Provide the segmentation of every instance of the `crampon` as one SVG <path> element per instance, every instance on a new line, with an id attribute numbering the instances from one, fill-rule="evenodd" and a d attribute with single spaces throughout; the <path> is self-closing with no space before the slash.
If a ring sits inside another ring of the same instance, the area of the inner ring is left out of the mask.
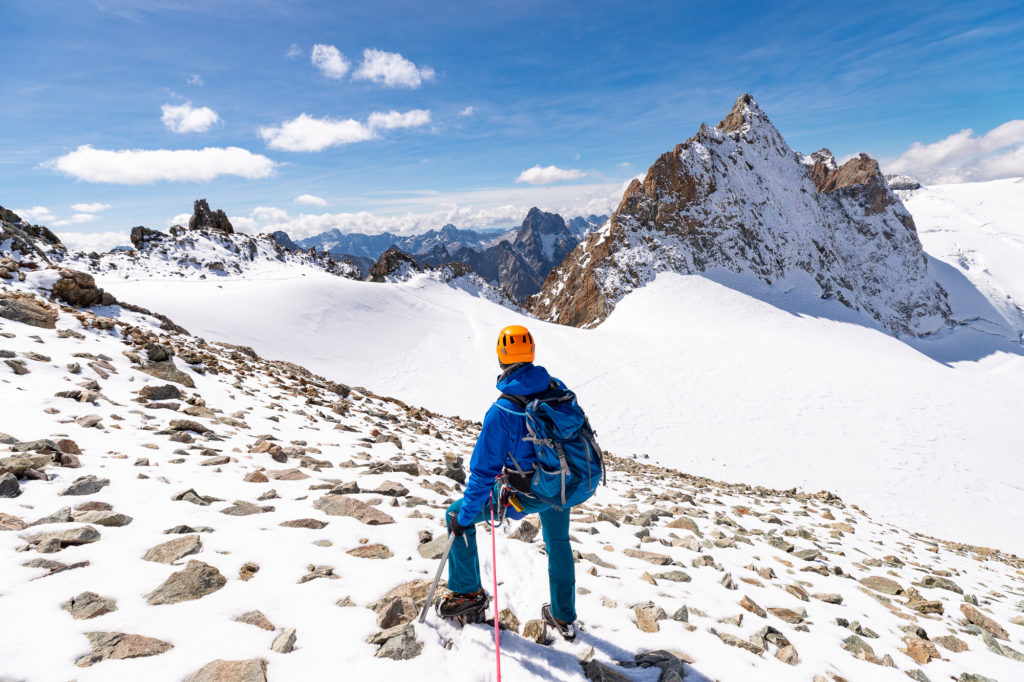
<path id="1" fill-rule="evenodd" d="M 486 611 L 490 603 L 490 596 L 482 589 L 476 593 L 466 594 L 453 593 L 446 596 L 437 606 L 437 615 L 444 619 L 458 622 L 464 625 L 468 623 L 486 623 Z"/>

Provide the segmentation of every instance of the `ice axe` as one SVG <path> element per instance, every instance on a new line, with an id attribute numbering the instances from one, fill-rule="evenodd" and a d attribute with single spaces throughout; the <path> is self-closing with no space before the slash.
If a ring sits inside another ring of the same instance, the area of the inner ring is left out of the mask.
<path id="1" fill-rule="evenodd" d="M 431 604 L 452 547 L 456 537 L 454 533 L 450 534 L 436 574 L 425 602 L 419 618 L 419 623 L 424 623 L 428 609 Z"/>

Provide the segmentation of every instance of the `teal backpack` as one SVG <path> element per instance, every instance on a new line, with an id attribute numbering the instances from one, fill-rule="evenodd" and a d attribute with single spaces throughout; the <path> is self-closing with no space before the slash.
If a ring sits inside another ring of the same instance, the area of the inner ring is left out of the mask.
<path id="1" fill-rule="evenodd" d="M 524 440 L 532 442 L 535 448 L 536 460 L 530 482 L 529 494 L 554 508 L 566 509 L 584 502 L 592 497 L 601 481 L 606 478 L 602 453 L 596 441 L 596 435 L 578 402 L 575 393 L 552 380 L 547 390 L 531 398 L 506 394 L 500 396 L 522 407 L 528 433 Z M 520 475 L 528 475 L 512 458 Z"/>

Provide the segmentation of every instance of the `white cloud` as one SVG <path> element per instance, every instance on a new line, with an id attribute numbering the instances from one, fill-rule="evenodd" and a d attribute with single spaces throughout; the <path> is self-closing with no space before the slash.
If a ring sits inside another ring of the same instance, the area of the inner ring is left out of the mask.
<path id="1" fill-rule="evenodd" d="M 182 226 L 188 226 L 189 221 L 193 214 L 191 213 L 183 213 L 175 216 L 170 219 L 167 223 L 168 227 L 177 225 Z"/>
<path id="2" fill-rule="evenodd" d="M 95 221 L 99 216 L 93 213 L 76 213 L 69 218 L 53 221 L 52 226 L 64 226 L 74 224 L 81 224 Z"/>
<path id="3" fill-rule="evenodd" d="M 53 213 L 46 206 L 36 206 L 28 209 L 14 209 L 13 212 L 25 221 L 35 224 L 46 224 L 56 219 Z"/>
<path id="4" fill-rule="evenodd" d="M 377 130 L 419 127 L 430 122 L 431 118 L 429 110 L 411 110 L 402 114 L 396 111 L 371 113 L 366 123 L 351 119 L 315 118 L 303 113 L 298 117 L 275 127 L 264 127 L 259 129 L 259 134 L 271 148 L 289 151 L 320 151 L 328 147 L 370 140 L 378 137 Z"/>
<path id="5" fill-rule="evenodd" d="M 292 43 L 289 48 L 285 54 L 285 57 L 289 59 L 294 59 L 303 56 L 303 51 L 296 43 Z"/>
<path id="6" fill-rule="evenodd" d="M 618 164 L 615 166 L 619 168 L 627 169 L 631 166 L 629 162 L 622 162 Z"/>
<path id="7" fill-rule="evenodd" d="M 516 182 L 520 183 L 524 182 L 535 185 L 540 185 L 582 178 L 586 174 L 580 170 L 572 169 L 562 169 L 552 165 L 545 167 L 537 165 L 529 169 L 525 170 L 517 177 Z"/>
<path id="8" fill-rule="evenodd" d="M 95 252 L 105 252 L 117 246 L 131 246 L 128 233 L 120 231 L 92 232 L 73 232 L 63 231 L 56 233 L 67 248 L 74 251 Z"/>
<path id="9" fill-rule="evenodd" d="M 334 79 L 341 79 L 347 74 L 351 67 L 350 63 L 334 45 L 314 44 L 311 54 L 311 63 L 316 68 L 326 77 Z M 288 55 L 293 54 L 290 48 Z"/>
<path id="10" fill-rule="evenodd" d="M 389 112 L 374 112 L 368 117 L 367 124 L 371 130 L 386 130 L 419 127 L 430 123 L 431 115 L 429 110 L 416 109 L 401 113 L 393 110 Z"/>
<path id="11" fill-rule="evenodd" d="M 925 184 L 939 184 L 989 180 L 1020 176 L 1024 176 L 1024 120 L 1010 120 L 980 136 L 971 129 L 965 129 L 933 144 L 916 142 L 904 153 L 886 166 L 886 172 L 911 175 Z"/>
<path id="12" fill-rule="evenodd" d="M 475 107 L 470 105 L 461 110 L 458 114 L 459 117 L 468 117 L 474 115 L 476 111 Z"/>
<path id="13" fill-rule="evenodd" d="M 214 124 L 220 121 L 216 112 L 210 108 L 206 107 L 194 108 L 190 102 L 180 105 L 164 104 L 161 108 L 162 113 L 161 120 L 167 128 L 176 133 L 182 134 L 196 132 L 200 133 L 208 131 Z"/>
<path id="14" fill-rule="evenodd" d="M 435 76 L 435 71 L 430 67 L 418 67 L 411 61 L 405 58 L 401 54 L 366 48 L 363 52 L 363 61 L 353 75 L 355 80 L 368 80 L 389 87 L 398 87 L 419 88 L 423 81 L 432 80 Z"/>
<path id="15" fill-rule="evenodd" d="M 268 158 L 237 147 L 218 148 L 212 147 L 196 150 L 142 150 L 138 149 L 118 150 L 95 149 L 90 145 L 82 145 L 72 152 L 46 162 L 43 166 L 89 182 L 137 185 L 162 181 L 207 182 L 221 175 L 233 175 L 249 179 L 266 178 L 274 172 L 276 164 Z"/>
<path id="16" fill-rule="evenodd" d="M 295 203 L 307 205 L 325 206 L 327 205 L 327 201 L 318 196 L 310 194 L 302 194 L 295 198 Z"/>
<path id="17" fill-rule="evenodd" d="M 197 110 L 189 100 L 182 104 L 164 104 L 159 110 L 164 114 L 159 118 L 170 131 L 178 133 L 205 132 L 215 123 L 220 121 L 218 114 L 207 106 L 201 106 Z"/>
<path id="18" fill-rule="evenodd" d="M 192 74 L 186 79 L 187 84 L 200 86 L 204 86 L 204 80 L 200 74 Z"/>
<path id="19" fill-rule="evenodd" d="M 98 213 L 111 208 L 110 204 L 95 202 L 97 203 L 79 203 L 71 205 L 71 209 L 74 211 L 84 213 Z"/>

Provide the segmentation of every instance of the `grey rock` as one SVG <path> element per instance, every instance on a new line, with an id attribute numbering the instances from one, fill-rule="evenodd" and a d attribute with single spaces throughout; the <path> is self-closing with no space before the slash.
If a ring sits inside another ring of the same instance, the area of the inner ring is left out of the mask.
<path id="1" fill-rule="evenodd" d="M 163 385 L 148 385 L 143 387 L 140 391 L 140 396 L 149 400 L 155 401 L 178 400 L 182 398 L 182 393 L 177 387 L 171 384 Z"/>
<path id="2" fill-rule="evenodd" d="M 443 555 L 448 539 L 448 535 L 441 535 L 425 543 L 418 546 L 417 551 L 423 558 L 433 560 L 438 559 Z"/>
<path id="3" fill-rule="evenodd" d="M 203 547 L 199 535 L 185 535 L 160 544 L 149 549 L 142 559 L 148 561 L 169 564 L 182 558 L 202 551 Z"/>
<path id="4" fill-rule="evenodd" d="M 31 326 L 49 329 L 54 329 L 58 314 L 56 310 L 33 298 L 4 295 L 0 297 L 0 317 Z"/>
<path id="5" fill-rule="evenodd" d="M 538 536 L 539 528 L 527 519 L 523 519 L 517 526 L 509 536 L 512 539 L 519 540 L 523 542 L 530 543 Z"/>
<path id="6" fill-rule="evenodd" d="M 97 511 L 90 511 L 80 512 L 73 514 L 73 518 L 76 522 L 92 524 L 108 527 L 122 527 L 128 525 L 133 521 L 133 517 L 124 514 L 111 511 Z"/>
<path id="7" fill-rule="evenodd" d="M 183 682 L 267 682 L 267 661 L 263 659 L 231 660 L 218 659 L 209 663 L 199 670 L 186 678 Z"/>
<path id="8" fill-rule="evenodd" d="M 277 636 L 271 646 L 272 650 L 277 653 L 287 654 L 293 651 L 297 637 L 295 628 L 288 628 L 283 630 L 281 634 Z"/>
<path id="9" fill-rule="evenodd" d="M 411 622 L 416 617 L 418 610 L 415 602 L 409 597 L 402 596 L 392 598 L 378 612 L 377 624 L 381 629 L 385 629 Z"/>
<path id="10" fill-rule="evenodd" d="M 631 682 L 630 678 L 617 671 L 613 668 L 604 663 L 594 660 L 590 660 L 582 665 L 586 678 L 595 682 Z"/>
<path id="11" fill-rule="evenodd" d="M 661 607 L 649 602 L 634 606 L 634 611 L 637 628 L 644 632 L 650 633 L 659 632 L 658 621 L 666 619 L 668 615 Z"/>
<path id="12" fill-rule="evenodd" d="M 236 500 L 232 505 L 220 511 L 220 513 L 233 516 L 244 516 L 263 513 L 273 512 L 276 508 L 270 505 L 266 506 L 261 506 L 242 500 Z"/>
<path id="13" fill-rule="evenodd" d="M 14 474 L 8 472 L 0 475 L 0 498 L 13 498 L 18 497 L 21 493 L 20 485 L 17 478 Z"/>
<path id="14" fill-rule="evenodd" d="M 369 638 L 368 643 L 381 645 L 374 656 L 381 658 L 389 658 L 395 660 L 406 660 L 416 657 L 422 652 L 423 644 L 415 640 L 415 631 L 412 624 L 404 624 L 387 629 Z"/>
<path id="15" fill-rule="evenodd" d="M 391 516 L 368 504 L 349 496 L 329 494 L 317 499 L 314 503 L 314 507 L 330 516 L 350 516 L 367 525 L 382 525 L 396 522 Z"/>
<path id="16" fill-rule="evenodd" d="M 76 619 L 90 619 L 117 610 L 116 601 L 112 599 L 102 597 L 92 592 L 82 592 L 82 593 L 62 604 L 61 608 L 69 613 Z"/>
<path id="17" fill-rule="evenodd" d="M 26 538 L 26 541 L 31 545 L 38 545 L 49 542 L 56 542 L 60 549 L 69 546 L 74 546 L 88 544 L 98 541 L 101 536 L 99 532 L 90 526 L 84 526 L 77 528 L 47 532 L 34 535 Z"/>
<path id="18" fill-rule="evenodd" d="M 93 475 L 88 475 L 77 478 L 70 485 L 58 494 L 62 496 L 77 496 L 94 494 L 100 491 L 104 487 L 110 484 L 110 479 L 101 479 Z"/>
<path id="19" fill-rule="evenodd" d="M 75 662 L 78 667 L 88 667 L 98 662 L 109 659 L 117 660 L 152 656 L 164 653 L 173 648 L 172 644 L 157 639 L 134 634 L 115 632 L 86 632 L 86 636 L 93 649 L 93 653 L 82 657 Z"/>
<path id="20" fill-rule="evenodd" d="M 227 580 L 218 569 L 203 562 L 195 560 L 190 560 L 184 569 L 169 576 L 166 581 L 147 596 L 147 602 L 151 605 L 163 605 L 198 599 L 219 590 L 226 584 Z"/>

